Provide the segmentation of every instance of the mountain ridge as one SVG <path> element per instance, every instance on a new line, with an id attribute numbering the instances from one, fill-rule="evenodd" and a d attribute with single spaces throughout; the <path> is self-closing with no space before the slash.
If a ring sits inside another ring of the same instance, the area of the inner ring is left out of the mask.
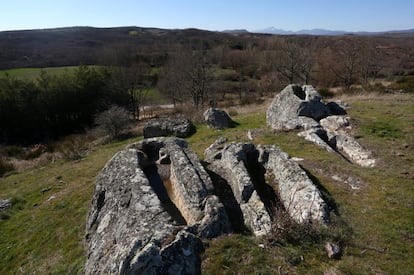
<path id="1" fill-rule="evenodd" d="M 331 36 L 340 35 L 352 34 L 361 35 L 373 35 L 391 33 L 414 33 L 414 28 L 402 30 L 377 31 L 376 32 L 364 31 L 356 31 L 356 32 L 340 30 L 332 30 L 320 28 L 307 29 L 303 29 L 296 31 L 286 30 L 273 27 L 268 27 L 268 28 L 249 31 L 252 33 L 274 34 L 279 35 L 333 35 Z"/>

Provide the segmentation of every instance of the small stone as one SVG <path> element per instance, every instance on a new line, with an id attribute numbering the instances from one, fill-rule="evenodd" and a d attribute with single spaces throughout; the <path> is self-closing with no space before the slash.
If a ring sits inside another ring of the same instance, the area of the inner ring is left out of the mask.
<path id="1" fill-rule="evenodd" d="M 337 175 L 333 175 L 331 178 L 336 181 L 342 182 L 343 180 Z"/>
<path id="2" fill-rule="evenodd" d="M 12 206 L 12 204 L 11 199 L 3 199 L 1 200 L 0 201 L 0 212 L 2 212 L 7 210 L 11 208 Z"/>
<path id="3" fill-rule="evenodd" d="M 302 158 L 297 157 L 293 157 L 290 159 L 296 162 L 299 162 L 305 160 Z"/>
<path id="4" fill-rule="evenodd" d="M 341 255 L 341 250 L 340 246 L 336 244 L 331 242 L 327 242 L 325 246 L 326 251 L 329 258 L 332 259 L 339 259 Z"/>
<path id="5" fill-rule="evenodd" d="M 228 114 L 223 110 L 216 108 L 210 108 L 205 111 L 203 115 L 205 120 L 209 127 L 216 129 L 221 129 L 234 127 L 234 123 Z"/>
<path id="6" fill-rule="evenodd" d="M 47 201 L 50 201 L 55 199 L 56 197 L 56 195 L 53 195 L 49 197 Z"/>

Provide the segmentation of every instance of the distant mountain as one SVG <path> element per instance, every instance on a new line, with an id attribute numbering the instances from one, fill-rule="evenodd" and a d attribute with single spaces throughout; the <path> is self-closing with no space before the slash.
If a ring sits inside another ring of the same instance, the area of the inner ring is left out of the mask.
<path id="1" fill-rule="evenodd" d="M 348 32 L 343 31 L 335 31 L 323 29 L 314 29 L 306 30 L 292 31 L 280 29 L 272 27 L 270 27 L 265 29 L 252 31 L 252 32 L 257 33 L 275 34 L 280 35 L 301 35 L 305 34 L 312 35 L 342 35 Z"/>
<path id="2" fill-rule="evenodd" d="M 244 33 L 248 33 L 250 32 L 245 29 L 234 29 L 232 30 L 224 30 L 221 32 L 226 33 L 230 33 L 237 34 Z"/>
<path id="3" fill-rule="evenodd" d="M 289 31 L 272 27 L 267 28 L 259 30 L 251 31 L 254 33 L 274 34 L 281 35 L 325 35 L 330 36 L 350 34 L 363 35 L 373 35 L 387 33 L 414 33 L 414 29 L 400 30 L 385 31 L 375 32 L 360 31 L 358 32 L 352 32 L 340 30 L 315 29 L 307 29 L 296 31 Z"/>

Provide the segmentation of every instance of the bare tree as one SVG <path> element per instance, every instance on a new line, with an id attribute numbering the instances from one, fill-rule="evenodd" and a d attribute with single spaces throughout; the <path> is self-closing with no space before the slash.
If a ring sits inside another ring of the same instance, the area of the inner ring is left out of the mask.
<path id="1" fill-rule="evenodd" d="M 211 78 L 211 69 L 206 50 L 193 50 L 179 46 L 171 54 L 167 65 L 161 77 L 159 87 L 162 92 L 172 99 L 174 103 L 179 102 L 184 102 L 190 99 L 191 104 L 198 108 L 204 106 L 208 100 L 208 93 L 207 93 Z"/>
<path id="2" fill-rule="evenodd" d="M 383 55 L 380 48 L 374 45 L 366 43 L 361 50 L 361 73 L 362 81 L 365 85 L 368 84 L 369 78 L 376 79 L 384 67 L 383 61 Z"/>
<path id="3" fill-rule="evenodd" d="M 133 64 L 133 65 L 129 67 L 122 66 L 116 67 L 111 67 L 110 72 L 112 77 L 111 88 L 114 89 L 120 93 L 125 93 L 128 98 L 128 108 L 130 112 L 134 119 L 140 119 L 140 110 L 148 96 L 148 90 L 151 85 L 149 78 L 149 67 L 143 63 Z"/>
<path id="4" fill-rule="evenodd" d="M 333 66 L 332 68 L 334 72 L 348 90 L 355 81 L 355 75 L 357 71 L 360 60 L 360 48 L 356 40 L 350 39 L 342 39 L 337 46 L 336 63 L 337 67 Z"/>
<path id="5" fill-rule="evenodd" d="M 282 40 L 277 40 L 271 45 L 272 49 L 265 52 L 264 60 L 265 66 L 270 67 L 270 71 L 276 71 L 291 84 L 300 79 L 303 79 L 306 84 L 309 80 L 313 64 L 313 60 L 311 55 L 311 51 L 307 49 L 302 47 L 297 43 L 284 39 Z"/>

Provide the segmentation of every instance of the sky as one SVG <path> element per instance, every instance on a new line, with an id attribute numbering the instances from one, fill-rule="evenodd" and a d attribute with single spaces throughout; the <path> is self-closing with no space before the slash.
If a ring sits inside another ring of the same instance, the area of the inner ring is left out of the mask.
<path id="1" fill-rule="evenodd" d="M 272 27 L 287 30 L 296 31 L 304 29 L 322 28 L 332 30 L 357 31 L 382 31 L 410 29 L 414 28 L 414 0 L 408 0 L 203 0 L 65 0 L 0 0 L 0 31 L 9 30 L 34 29 L 76 26 L 109 27 L 128 26 L 151 27 L 172 29 L 195 28 L 220 31 L 234 29 L 245 29 L 251 31 Z"/>

